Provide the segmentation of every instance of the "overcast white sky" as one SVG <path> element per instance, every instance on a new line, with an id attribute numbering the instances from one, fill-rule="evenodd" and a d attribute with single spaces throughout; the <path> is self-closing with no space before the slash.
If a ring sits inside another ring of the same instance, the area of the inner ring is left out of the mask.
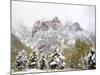
<path id="1" fill-rule="evenodd" d="M 82 28 L 86 29 L 86 30 L 94 33 L 95 31 L 95 7 L 93 6 L 85 6 L 73 5 L 69 5 L 55 4 L 39 3 L 27 2 L 23 2 L 13 1 L 12 4 L 12 26 L 13 26 L 17 27 L 16 26 L 20 24 L 18 23 L 25 23 L 26 27 L 33 27 L 31 26 L 35 23 L 34 22 L 43 18 L 49 19 L 49 20 L 55 17 L 56 15 L 62 22 L 63 23 L 64 23 L 68 20 L 74 22 L 79 22 Z"/>

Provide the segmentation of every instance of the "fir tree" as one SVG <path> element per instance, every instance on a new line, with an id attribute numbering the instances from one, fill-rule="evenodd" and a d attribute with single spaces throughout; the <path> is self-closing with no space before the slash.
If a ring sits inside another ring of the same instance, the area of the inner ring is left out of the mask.
<path id="1" fill-rule="evenodd" d="M 40 69 L 47 69 L 46 61 L 47 63 L 46 58 L 43 54 L 40 60 Z"/>
<path id="2" fill-rule="evenodd" d="M 95 54 L 95 48 L 91 48 L 91 51 L 85 59 L 84 63 L 85 61 L 85 69 L 95 69 L 96 67 L 96 61 L 95 57 L 96 59 Z"/>
<path id="3" fill-rule="evenodd" d="M 53 69 L 64 69 L 65 65 L 65 60 L 64 62 L 65 57 L 64 56 L 60 51 L 61 50 L 57 48 L 54 50 L 54 54 L 52 56 L 51 54 L 51 59 L 49 63 L 48 63 L 50 68 Z"/>
<path id="4" fill-rule="evenodd" d="M 34 49 L 30 55 L 29 60 L 29 68 L 38 68 L 37 55 L 37 51 L 35 50 Z"/>
<path id="5" fill-rule="evenodd" d="M 16 58 L 16 69 L 18 70 L 22 70 L 26 68 L 27 62 L 27 58 L 25 50 L 23 50 L 19 52 Z"/>

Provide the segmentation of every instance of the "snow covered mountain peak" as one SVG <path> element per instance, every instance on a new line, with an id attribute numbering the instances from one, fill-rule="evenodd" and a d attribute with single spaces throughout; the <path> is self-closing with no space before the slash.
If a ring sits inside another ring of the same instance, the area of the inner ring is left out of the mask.
<path id="1" fill-rule="evenodd" d="M 52 21 L 55 22 L 56 22 L 60 23 L 60 19 L 58 17 L 54 17 Z"/>
<path id="2" fill-rule="evenodd" d="M 24 26 L 20 25 L 20 27 L 19 27 L 17 31 L 17 29 L 13 29 L 13 31 L 15 34 L 17 36 L 22 40 L 26 43 L 25 44 L 31 48 L 36 48 L 36 47 L 41 50 L 47 50 L 53 46 L 59 45 L 57 46 L 65 45 L 67 47 L 73 47 L 75 43 L 76 40 L 79 39 L 80 39 L 86 42 L 91 43 L 95 42 L 95 36 L 94 34 L 83 29 L 79 23 L 77 22 L 71 23 L 73 22 L 68 22 L 68 23 L 64 25 L 62 24 L 60 19 L 57 17 L 52 18 L 54 19 L 48 20 L 39 20 L 35 22 L 34 22 L 33 26 L 34 27 L 29 30 Z"/>
<path id="3" fill-rule="evenodd" d="M 95 37 L 92 33 L 85 30 L 81 28 L 80 24 L 77 22 L 73 22 L 75 23 L 70 22 L 65 25 L 63 25 L 58 17 L 54 17 L 53 19 L 48 21 L 49 20 L 40 21 L 42 20 L 37 21 L 35 24 L 35 25 L 32 30 L 32 41 L 29 43 L 31 43 L 30 46 L 32 46 L 34 49 L 34 47 L 38 47 L 39 49 L 48 50 L 53 44 L 53 46 L 58 45 L 62 45 L 62 41 L 61 43 L 62 39 L 64 41 L 63 44 L 67 45 L 65 46 L 73 47 L 75 43 L 76 40 L 79 39 L 83 40 L 84 41 L 89 43 L 93 43 L 94 42 L 93 39 L 95 40 Z"/>

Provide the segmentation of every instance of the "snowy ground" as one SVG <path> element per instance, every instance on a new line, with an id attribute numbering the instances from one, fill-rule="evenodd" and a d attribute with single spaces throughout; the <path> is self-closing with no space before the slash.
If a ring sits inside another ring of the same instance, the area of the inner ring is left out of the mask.
<path id="1" fill-rule="evenodd" d="M 37 73 L 50 72 L 54 72 L 55 71 L 56 72 L 60 70 L 45 70 L 33 69 L 29 69 L 25 71 L 13 72 L 11 73 L 14 75 L 18 75 L 16 74 L 25 75 L 23 74 L 31 75 L 33 73 Z M 65 71 L 71 71 L 73 69 L 68 69 Z M 63 71 L 64 71 L 64 70 L 63 69 Z"/>
<path id="2" fill-rule="evenodd" d="M 25 73 L 23 74 L 35 73 L 40 72 L 44 72 L 46 71 L 35 69 L 28 69 L 28 70 L 15 72 L 12 72 L 12 74 L 22 74 Z"/>

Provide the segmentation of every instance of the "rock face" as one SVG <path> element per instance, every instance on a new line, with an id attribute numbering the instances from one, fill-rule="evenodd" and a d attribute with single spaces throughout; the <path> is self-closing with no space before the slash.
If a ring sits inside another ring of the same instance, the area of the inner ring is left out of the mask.
<path id="1" fill-rule="evenodd" d="M 71 27 L 73 31 L 81 31 L 83 29 L 79 26 L 81 25 L 77 22 L 73 23 L 72 27 Z"/>
<path id="2" fill-rule="evenodd" d="M 65 25 L 62 24 L 60 19 L 58 17 L 54 17 L 52 20 L 39 20 L 34 23 L 33 28 L 31 34 L 31 40 L 30 44 L 31 42 L 30 47 L 31 45 L 33 49 L 33 47 L 38 47 L 38 49 L 42 49 L 46 50 L 47 48 L 47 50 L 54 45 L 59 45 L 63 44 L 67 46 L 71 47 L 74 46 L 75 41 L 78 39 L 80 39 L 84 41 L 89 43 L 93 43 L 95 38 L 95 36 L 91 33 L 87 31 L 85 31 L 85 30 L 81 28 L 80 24 L 77 22 L 72 23 L 72 22 Z M 62 42 L 63 40 L 63 43 Z"/>
<path id="3" fill-rule="evenodd" d="M 54 17 L 56 18 L 53 18 L 52 22 L 52 26 L 53 30 L 57 30 L 60 26 L 61 24 L 62 26 L 60 19 L 59 21 L 58 17 Z"/>
<path id="4" fill-rule="evenodd" d="M 52 18 L 54 19 L 48 20 L 40 20 L 36 21 L 33 25 L 33 29 L 32 27 L 30 30 L 26 27 L 21 24 L 18 28 L 13 28 L 12 33 L 14 34 L 23 42 L 28 46 L 32 48 L 37 47 L 39 49 L 47 50 L 53 46 L 57 45 L 59 46 L 63 44 L 64 45 L 67 47 L 69 47 L 69 48 L 74 46 L 75 41 L 78 39 L 84 40 L 86 42 L 91 43 L 95 43 L 95 35 L 92 33 L 85 30 L 81 28 L 81 25 L 77 22 L 73 22 L 75 23 L 70 22 L 66 24 L 62 24 L 61 20 L 57 17 Z"/>
<path id="5" fill-rule="evenodd" d="M 33 38 L 35 34 L 39 31 L 47 31 L 51 29 L 55 31 L 60 27 L 61 24 L 62 26 L 60 19 L 59 21 L 58 17 L 54 17 L 52 20 L 48 21 L 39 21 L 35 22 L 35 24 L 33 25 L 35 25 L 32 30 L 32 36 Z"/>

